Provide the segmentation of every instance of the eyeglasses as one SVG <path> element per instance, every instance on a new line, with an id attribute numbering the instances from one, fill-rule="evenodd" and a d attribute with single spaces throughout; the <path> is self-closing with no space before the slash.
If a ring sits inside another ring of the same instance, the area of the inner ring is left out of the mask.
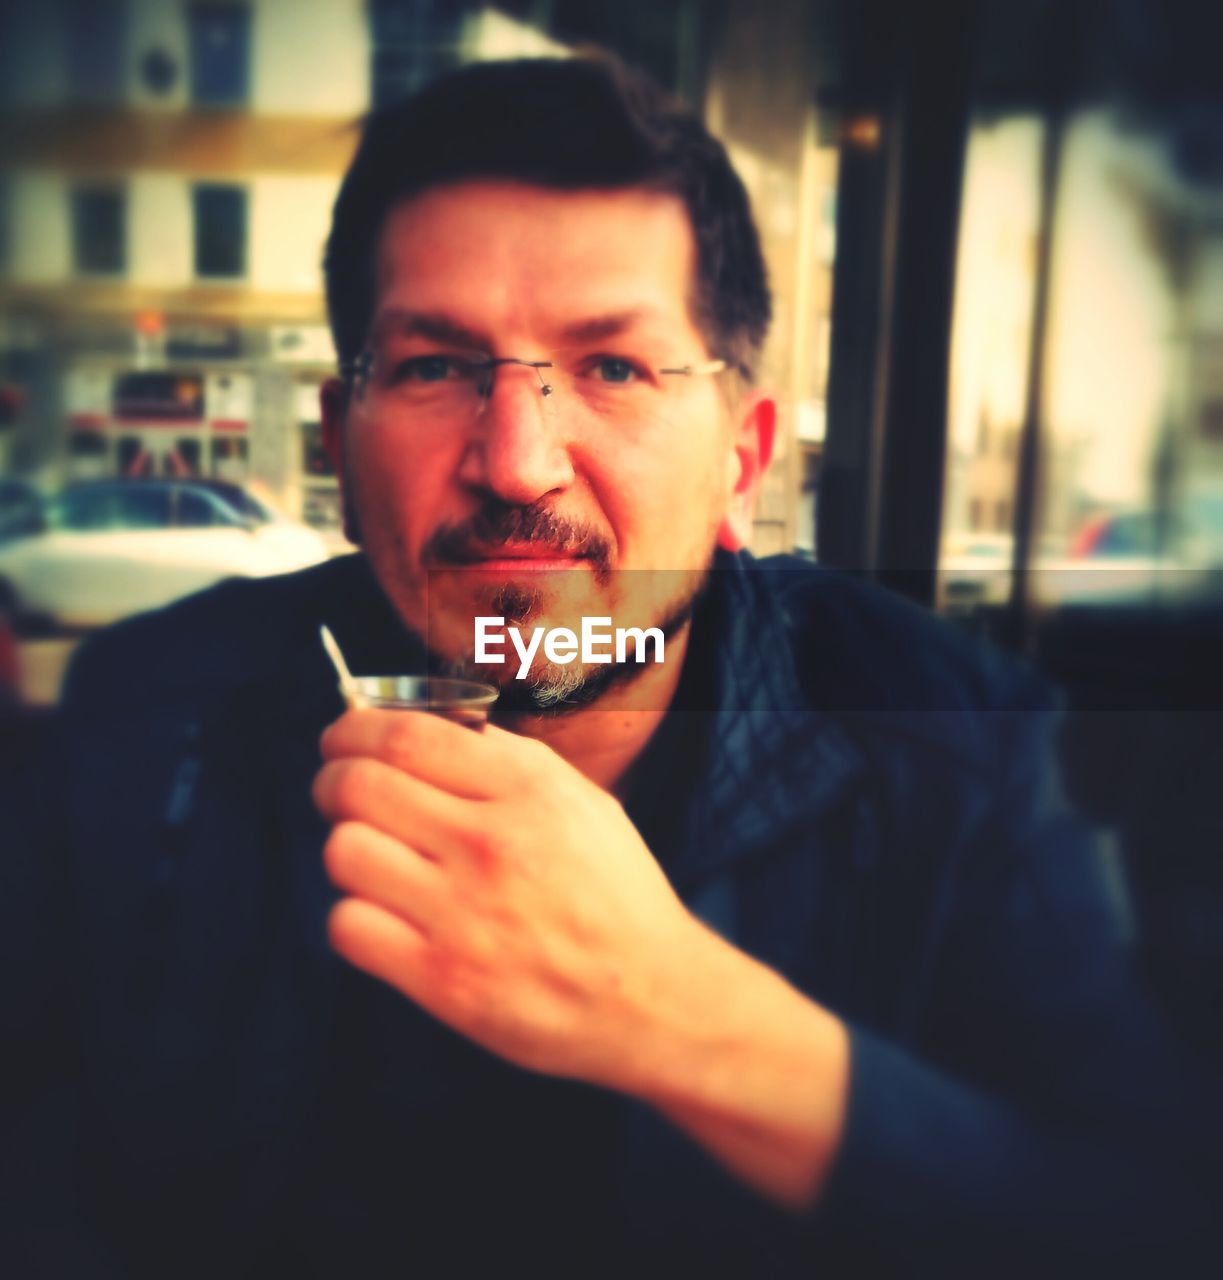
<path id="1" fill-rule="evenodd" d="M 499 369 L 518 365 L 534 372 L 541 400 L 549 409 L 562 403 L 568 410 L 581 409 L 612 421 L 642 419 L 662 410 L 678 379 L 713 375 L 727 370 L 727 363 L 720 359 L 658 368 L 622 356 L 555 354 L 553 359 L 531 359 L 442 352 L 404 356 L 367 352 L 340 367 L 343 375 L 352 382 L 358 396 L 373 401 L 380 410 L 469 422 L 480 415 L 489 401 Z"/>

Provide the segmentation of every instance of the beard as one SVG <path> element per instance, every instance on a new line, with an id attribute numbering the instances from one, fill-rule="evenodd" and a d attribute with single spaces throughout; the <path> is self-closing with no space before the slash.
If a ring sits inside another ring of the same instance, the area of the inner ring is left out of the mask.
<path id="1" fill-rule="evenodd" d="M 564 664 L 549 661 L 540 646 L 525 677 L 518 679 L 519 658 L 506 635 L 503 665 L 476 661 L 474 621 L 477 616 L 496 616 L 529 635 L 533 627 L 581 629 L 581 617 L 611 617 L 612 627 L 656 628 L 668 642 L 685 629 L 710 578 L 717 530 L 712 526 L 703 565 L 685 570 L 616 570 L 614 542 L 601 528 L 569 519 L 542 502 L 518 507 L 489 499 L 476 514 L 458 524 L 439 527 L 426 543 L 420 558 L 427 567 L 422 592 L 412 599 L 384 584 L 408 630 L 424 648 L 430 673 L 488 683 L 501 689 L 492 718 L 567 714 L 592 705 L 612 689 L 625 687 L 642 676 L 646 666 L 625 651 L 624 660 L 582 664 L 579 656 Z M 479 562 L 505 547 L 535 546 L 542 557 L 573 557 L 575 568 L 525 572 L 497 580 L 480 575 Z"/>
<path id="2" fill-rule="evenodd" d="M 593 705 L 609 691 L 629 685 L 643 675 L 647 665 L 625 655 L 625 660 L 585 665 L 577 660 L 560 665 L 538 655 L 523 679 L 512 674 L 516 655 L 510 653 L 507 665 L 493 668 L 475 661 L 474 650 L 449 659 L 425 646 L 436 672 L 455 678 L 496 683 L 501 691 L 491 717 L 495 720 L 525 716 L 562 716 Z M 709 581 L 709 566 L 695 575 L 687 575 L 683 589 L 641 626 L 657 628 L 668 643 L 687 626 Z M 542 592 L 515 581 L 495 589 L 490 606 L 496 616 L 504 617 L 508 625 L 524 627 L 536 622 L 548 608 Z"/>

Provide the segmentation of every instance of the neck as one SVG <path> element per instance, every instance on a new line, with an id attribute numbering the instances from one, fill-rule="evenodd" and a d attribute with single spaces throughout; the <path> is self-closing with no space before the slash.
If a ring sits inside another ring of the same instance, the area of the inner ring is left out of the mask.
<path id="1" fill-rule="evenodd" d="M 559 716 L 516 715 L 503 723 L 508 730 L 544 741 L 592 781 L 624 801 L 631 784 L 633 768 L 666 715 L 677 690 L 688 646 L 691 624 L 667 639 L 665 663 L 646 666 L 639 677 L 626 684 L 614 686 L 590 706 Z"/>

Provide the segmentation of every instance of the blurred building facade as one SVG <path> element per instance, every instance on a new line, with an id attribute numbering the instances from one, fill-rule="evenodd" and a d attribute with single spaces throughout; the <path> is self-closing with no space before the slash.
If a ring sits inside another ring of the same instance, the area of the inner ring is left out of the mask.
<path id="1" fill-rule="evenodd" d="M 337 497 L 318 445 L 318 385 L 335 366 L 320 294 L 319 262 L 336 186 L 356 142 L 352 125 L 369 101 L 369 36 L 362 0 L 340 0 L 312 8 L 309 23 L 289 0 L 254 0 L 246 4 L 193 4 L 170 0 L 99 0 L 23 7 L 9 15 L 4 202 L 3 374 L 16 408 L 5 433 L 8 468 L 67 478 L 96 475 L 204 475 L 250 482 L 321 526 L 335 524 Z"/>
<path id="2" fill-rule="evenodd" d="M 727 142 L 753 197 L 775 288 L 777 319 L 765 359 L 764 379 L 784 393 L 775 467 L 768 480 L 757 526 L 758 549 L 768 552 L 810 543 L 826 380 L 837 145 L 817 129 L 810 60 L 809 4 L 787 0 L 764 13 L 747 3 L 719 6 L 716 22 L 700 3 L 512 3 L 492 6 L 424 0 L 251 0 L 235 3 L 158 0 L 57 0 L 7 11 L 0 161 L 0 469 L 58 480 L 97 475 L 196 474 L 243 481 L 319 527 L 338 527 L 338 493 L 319 443 L 318 386 L 335 369 L 321 289 L 320 260 L 332 202 L 366 109 L 415 90 L 448 67 L 481 58 L 565 53 L 591 44 L 609 47 L 649 71 L 701 113 Z"/>

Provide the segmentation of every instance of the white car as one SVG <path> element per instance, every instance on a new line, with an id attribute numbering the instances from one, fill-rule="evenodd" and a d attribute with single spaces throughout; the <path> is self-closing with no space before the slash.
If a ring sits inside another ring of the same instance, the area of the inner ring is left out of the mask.
<path id="1" fill-rule="evenodd" d="M 33 619 L 73 627 L 95 627 L 166 603 L 229 577 L 260 577 L 299 569 L 328 559 L 328 547 L 316 531 L 283 519 L 237 485 L 207 480 L 113 480 L 73 484 L 46 504 L 41 530 L 0 542 L 0 608 L 20 619 Z"/>

